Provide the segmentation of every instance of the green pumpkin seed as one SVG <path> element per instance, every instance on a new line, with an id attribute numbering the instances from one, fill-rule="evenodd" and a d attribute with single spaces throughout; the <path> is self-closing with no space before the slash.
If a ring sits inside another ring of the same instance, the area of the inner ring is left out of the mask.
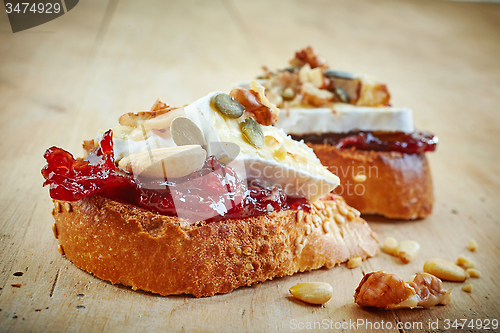
<path id="1" fill-rule="evenodd" d="M 228 94 L 220 93 L 213 97 L 212 100 L 213 107 L 220 113 L 225 116 L 229 118 L 235 119 L 240 117 L 243 113 L 245 111 L 245 107 L 242 105 L 234 98 Z"/>
<path id="2" fill-rule="evenodd" d="M 325 75 L 332 78 L 351 79 L 355 79 L 357 76 L 355 74 L 348 72 L 344 71 L 332 70 L 326 70 L 322 73 Z"/>
<path id="3" fill-rule="evenodd" d="M 265 141 L 263 132 L 259 123 L 258 123 L 252 118 L 250 117 L 239 123 L 240 128 L 246 140 L 255 147 L 259 148 L 263 146 Z"/>

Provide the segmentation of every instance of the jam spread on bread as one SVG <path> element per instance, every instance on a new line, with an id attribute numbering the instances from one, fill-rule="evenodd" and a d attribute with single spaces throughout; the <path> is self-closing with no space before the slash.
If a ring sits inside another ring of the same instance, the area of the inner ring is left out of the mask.
<path id="1" fill-rule="evenodd" d="M 347 133 L 327 133 L 319 134 L 291 135 L 294 140 L 302 140 L 314 144 L 328 144 L 336 147 L 340 149 L 345 149 L 354 148 L 358 150 L 369 151 L 369 150 L 378 151 L 395 151 L 408 154 L 414 154 L 435 151 L 438 142 L 438 138 L 429 132 L 416 132 L 411 133 L 395 132 L 381 132 L 359 131 L 355 131 Z"/>
<path id="2" fill-rule="evenodd" d="M 108 129 L 97 148 L 89 154 L 85 160 L 76 160 L 71 153 L 56 147 L 48 148 L 44 155 L 48 164 L 41 170 L 45 180 L 44 185 L 50 185 L 50 196 L 57 200 L 74 201 L 94 195 L 98 195 L 119 201 L 130 203 L 159 214 L 182 217 L 194 220 L 198 220 L 204 216 L 214 216 L 206 221 L 213 221 L 225 219 L 240 219 L 288 209 L 304 209 L 309 212 L 309 202 L 305 197 L 290 197 L 277 187 L 265 187 L 251 181 L 242 182 L 230 166 L 222 164 L 212 156 L 208 157 L 201 169 L 181 178 L 167 179 L 142 179 L 126 173 L 116 167 L 113 150 L 112 131 Z"/>

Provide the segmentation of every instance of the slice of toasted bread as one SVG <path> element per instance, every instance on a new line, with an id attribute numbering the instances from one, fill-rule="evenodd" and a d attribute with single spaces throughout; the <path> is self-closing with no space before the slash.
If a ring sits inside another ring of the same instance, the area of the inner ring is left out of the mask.
<path id="1" fill-rule="evenodd" d="M 365 221 L 338 196 L 330 196 L 329 200 L 316 202 L 309 213 L 302 210 L 287 210 L 239 220 L 226 220 L 214 222 L 200 222 L 192 225 L 176 217 L 162 216 L 127 203 L 122 203 L 98 196 L 94 196 L 74 202 L 56 201 L 53 213 L 55 220 L 54 232 L 59 241 L 59 250 L 77 266 L 104 280 L 163 295 L 187 293 L 198 297 L 230 292 L 236 288 L 279 277 L 323 267 L 329 268 L 355 257 L 367 258 L 375 255 L 379 251 L 376 236 Z"/>
<path id="2" fill-rule="evenodd" d="M 341 184 L 333 191 L 344 198 L 348 204 L 365 214 L 379 214 L 389 218 L 398 219 L 411 219 L 422 218 L 431 214 L 434 200 L 431 172 L 424 153 L 414 154 L 406 154 L 398 152 L 387 152 L 365 151 L 353 149 L 340 149 L 328 144 L 314 144 L 308 143 L 322 163 L 341 179 Z"/>

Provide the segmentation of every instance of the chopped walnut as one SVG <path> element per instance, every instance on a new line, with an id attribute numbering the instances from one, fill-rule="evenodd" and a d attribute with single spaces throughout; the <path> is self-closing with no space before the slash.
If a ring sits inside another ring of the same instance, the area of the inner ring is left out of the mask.
<path id="1" fill-rule="evenodd" d="M 233 97 L 241 104 L 245 107 L 245 111 L 250 112 L 254 116 L 256 121 L 260 124 L 266 126 L 272 125 L 278 118 L 279 110 L 275 105 L 270 102 L 264 93 L 264 87 L 256 81 L 252 81 L 250 90 L 239 88 L 234 89 L 229 93 Z"/>
<path id="2" fill-rule="evenodd" d="M 326 60 L 316 52 L 311 46 L 308 47 L 295 53 L 295 58 L 290 61 L 290 65 L 294 67 L 301 67 L 306 64 L 309 64 L 311 68 L 323 67 L 326 63 Z"/>
<path id="3" fill-rule="evenodd" d="M 447 304 L 450 300 L 451 294 L 451 290 L 444 290 L 441 286 L 441 280 L 427 273 L 418 273 L 415 277 L 412 282 L 406 282 L 399 276 L 381 271 L 366 274 L 361 281 L 354 294 L 355 301 L 359 306 L 382 307 L 387 309 L 423 307 L 427 308 L 439 304 Z"/>
<path id="4" fill-rule="evenodd" d="M 93 140 L 84 140 L 82 146 L 85 152 L 84 157 L 87 157 L 92 151 L 98 147 L 98 142 L 97 144 L 96 140 L 92 139 Z"/>
<path id="5" fill-rule="evenodd" d="M 286 100 L 290 107 L 302 106 L 323 107 L 330 107 L 330 104 L 339 102 L 348 103 L 359 106 L 382 106 L 389 105 L 390 95 L 386 85 L 367 75 L 361 75 L 329 69 L 324 59 L 313 49 L 309 47 L 297 52 L 294 59 L 290 61 L 292 68 L 287 68 L 271 73 L 266 66 L 262 78 L 266 79 L 266 96 L 279 107 L 283 107 Z M 304 86 L 308 83 L 319 91 L 304 95 Z"/>
<path id="6" fill-rule="evenodd" d="M 313 84 L 307 82 L 302 85 L 302 89 L 303 101 L 313 106 L 318 107 L 326 106 L 330 103 L 334 96 L 330 91 L 316 88 Z"/>

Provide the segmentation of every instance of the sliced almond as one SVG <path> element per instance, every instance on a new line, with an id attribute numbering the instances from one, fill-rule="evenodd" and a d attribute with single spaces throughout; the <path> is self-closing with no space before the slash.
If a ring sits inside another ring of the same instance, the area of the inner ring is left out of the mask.
<path id="1" fill-rule="evenodd" d="M 185 145 L 185 146 L 162 148 L 130 155 L 120 160 L 119 166 L 129 172 L 148 178 L 175 178 L 182 177 L 202 168 L 206 158 L 206 152 L 200 145 Z"/>
<path id="2" fill-rule="evenodd" d="M 138 127 L 144 125 L 146 131 L 152 129 L 162 129 L 169 128 L 171 121 L 175 118 L 179 116 L 185 116 L 185 112 L 183 108 L 170 108 L 172 109 L 167 109 L 155 111 L 151 111 L 135 113 L 127 113 L 123 115 L 119 118 L 119 122 L 121 126 Z"/>

